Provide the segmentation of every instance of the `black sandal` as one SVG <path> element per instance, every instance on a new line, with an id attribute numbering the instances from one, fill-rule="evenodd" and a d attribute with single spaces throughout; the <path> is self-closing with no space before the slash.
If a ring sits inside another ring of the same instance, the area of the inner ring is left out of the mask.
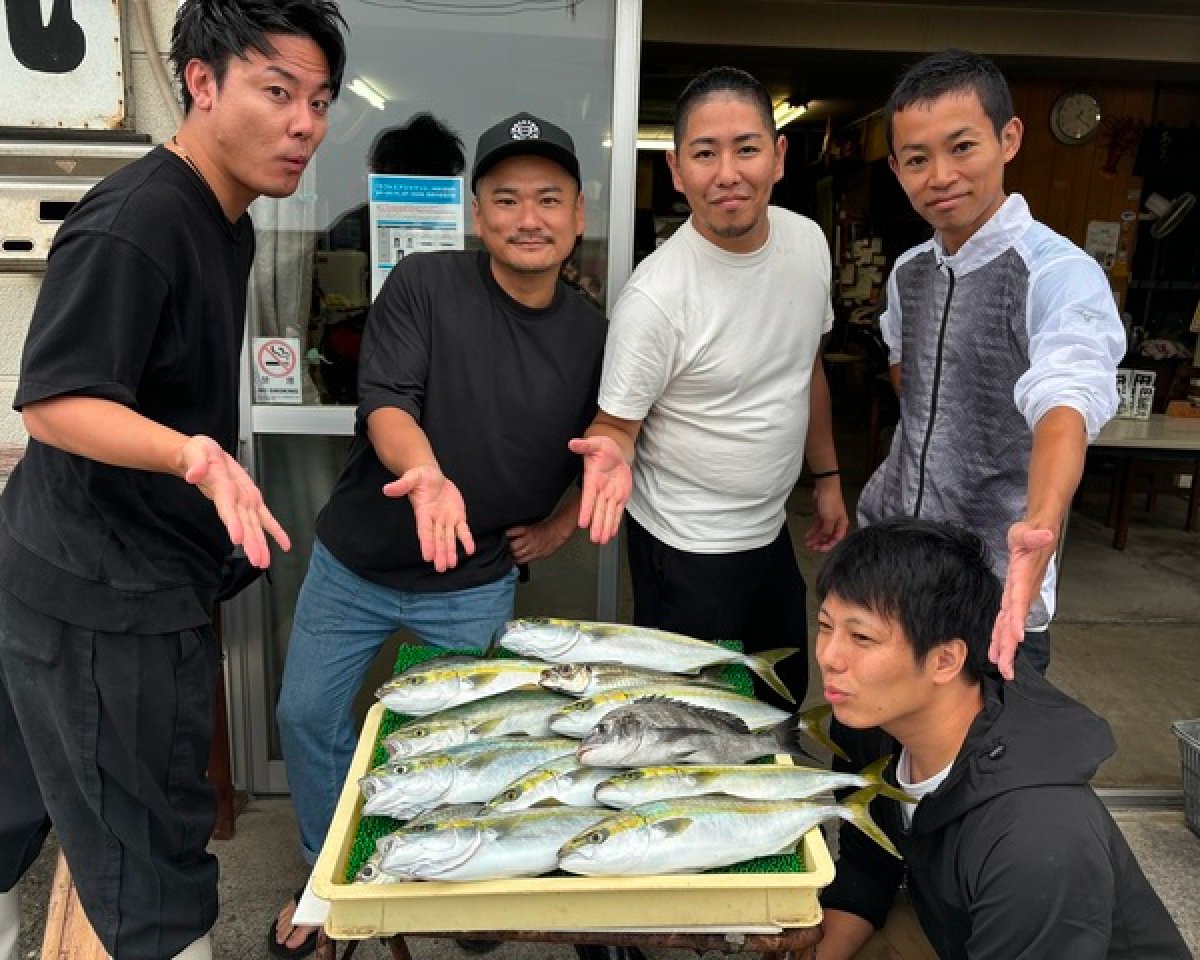
<path id="1" fill-rule="evenodd" d="M 277 935 L 278 915 L 272 922 L 267 935 L 267 948 L 270 955 L 286 960 L 295 960 L 309 956 L 315 952 L 320 931 L 319 927 L 307 936 L 298 946 L 289 947 L 284 943 L 278 942 Z M 306 888 L 302 887 L 293 894 L 292 902 L 297 908 Z"/>

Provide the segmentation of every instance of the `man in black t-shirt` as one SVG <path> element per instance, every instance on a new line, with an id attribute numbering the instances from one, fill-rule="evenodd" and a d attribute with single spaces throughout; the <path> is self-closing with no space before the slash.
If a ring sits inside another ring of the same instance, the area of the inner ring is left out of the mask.
<path id="1" fill-rule="evenodd" d="M 217 862 L 205 849 L 215 821 L 216 799 L 206 778 L 219 656 L 210 621 L 233 544 L 259 569 L 269 564 L 268 536 L 287 550 L 288 538 L 235 458 L 240 348 L 254 236 L 246 208 L 257 196 L 290 196 L 325 132 L 327 109 L 340 84 L 345 57 L 341 15 L 330 0 L 187 0 L 177 14 L 170 53 L 181 85 L 186 116 L 174 138 L 96 186 L 74 209 L 56 236 L 26 342 L 15 402 L 31 440 L 0 501 L 0 960 L 16 958 L 16 886 L 53 824 L 87 918 L 114 960 L 210 959 L 209 933 L 217 914 Z"/>
<path id="2" fill-rule="evenodd" d="M 360 362 L 357 432 L 348 463 L 317 523 L 312 560 L 297 603 L 278 711 L 282 745 L 305 856 L 311 863 L 322 845 L 355 744 L 350 706 L 372 660 L 387 637 L 406 626 L 428 643 L 446 648 L 481 649 L 513 613 L 517 564 L 543 559 L 564 543 L 576 526 L 580 464 L 567 444 L 593 417 L 605 332 L 602 314 L 559 279 L 561 267 L 584 230 L 584 204 L 573 141 L 565 131 L 532 115 L 518 114 L 489 129 L 480 139 L 471 178 L 475 230 L 486 251 L 420 254 L 406 257 L 393 268 L 368 316 Z M 315 928 L 293 926 L 290 903 L 276 919 L 276 944 L 299 950 Z"/>

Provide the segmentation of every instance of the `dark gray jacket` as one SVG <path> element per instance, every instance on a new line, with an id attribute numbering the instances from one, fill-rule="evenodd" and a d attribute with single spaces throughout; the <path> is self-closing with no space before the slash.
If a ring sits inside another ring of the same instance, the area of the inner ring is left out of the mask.
<path id="1" fill-rule="evenodd" d="M 836 878 L 821 897 L 824 908 L 847 911 L 881 927 L 904 876 L 917 914 L 937 954 L 945 960 L 1187 960 L 1192 956 L 1158 896 L 1149 884 L 1120 831 L 1089 783 L 1100 763 L 1113 753 L 1115 745 L 1108 723 L 1048 683 L 1018 658 L 1016 680 L 1005 685 L 996 678 L 985 680 L 985 702 L 945 782 L 918 803 L 910 830 L 906 830 L 898 802 L 878 797 L 871 805 L 872 815 L 904 855 L 903 866 L 851 826 L 841 825 Z M 897 743 L 880 730 L 854 731 L 835 724 L 834 737 L 850 753 L 850 763 L 836 762 L 841 769 L 860 769 L 883 754 L 900 755 Z M 895 761 L 886 776 L 895 783 Z"/>
<path id="2" fill-rule="evenodd" d="M 1080 411 L 1092 439 L 1117 409 L 1115 370 L 1125 350 L 1125 338 L 1107 279 L 1095 261 L 1072 243 L 1033 219 L 1022 197 L 1014 194 L 958 252 L 947 256 L 936 237 L 899 257 L 888 283 L 888 307 L 880 323 L 894 363 L 902 364 L 901 414 L 888 457 L 865 486 L 857 506 L 860 526 L 900 514 L 958 523 L 974 531 L 987 542 L 998 577 L 1007 575 L 1007 529 L 1024 514 L 1034 424 L 1053 407 L 1066 406 Z M 1039 601 L 1032 607 L 1028 627 L 1043 628 L 1052 616 L 1055 569 L 1051 563 Z"/>

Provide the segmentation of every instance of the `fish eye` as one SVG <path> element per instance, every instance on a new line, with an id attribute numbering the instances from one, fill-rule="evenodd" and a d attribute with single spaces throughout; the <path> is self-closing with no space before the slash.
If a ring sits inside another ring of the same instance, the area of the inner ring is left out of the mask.
<path id="1" fill-rule="evenodd" d="M 376 875 L 376 868 L 371 864 L 366 864 L 361 869 L 359 873 L 360 880 L 368 881 L 373 880 Z"/>
<path id="2" fill-rule="evenodd" d="M 428 730 L 423 727 L 415 727 L 410 730 L 410 736 L 416 739 L 425 738 L 428 734 Z"/>
<path id="3" fill-rule="evenodd" d="M 595 844 L 602 844 L 607 838 L 608 834 L 606 830 L 594 830 L 587 835 L 586 840 L 588 843 Z"/>

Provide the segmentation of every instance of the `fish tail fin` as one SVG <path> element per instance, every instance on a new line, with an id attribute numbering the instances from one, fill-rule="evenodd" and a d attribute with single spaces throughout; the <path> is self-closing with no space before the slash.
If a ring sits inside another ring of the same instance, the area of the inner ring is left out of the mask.
<path id="1" fill-rule="evenodd" d="M 827 749 L 834 755 L 844 760 L 849 760 L 848 756 L 842 748 L 834 742 L 821 724 L 833 713 L 831 707 L 827 704 L 822 704 L 797 714 L 795 721 L 795 725 L 798 731 L 802 731 Z"/>
<path id="2" fill-rule="evenodd" d="M 789 647 L 757 652 L 752 654 L 745 654 L 747 666 L 775 691 L 785 698 L 788 702 L 796 704 L 795 698 L 778 676 L 775 670 L 776 665 L 781 661 L 799 652 L 799 648 Z"/>
<path id="3" fill-rule="evenodd" d="M 868 782 L 868 786 L 876 788 L 879 794 L 902 803 L 915 803 L 916 799 L 898 788 L 891 785 L 884 778 L 884 773 L 892 758 L 891 755 L 886 755 L 861 770 L 859 775 Z"/>
<path id="4" fill-rule="evenodd" d="M 801 757 L 816 762 L 816 758 L 803 747 L 798 736 L 799 730 L 793 718 L 789 716 L 763 732 L 779 747 L 775 752 L 788 754 L 794 757 Z"/>
<path id="5" fill-rule="evenodd" d="M 892 842 L 869 814 L 869 805 L 879 791 L 877 787 L 871 786 L 858 791 L 846 799 L 841 806 L 839 815 L 873 840 L 887 852 L 898 859 L 903 858 Z"/>

